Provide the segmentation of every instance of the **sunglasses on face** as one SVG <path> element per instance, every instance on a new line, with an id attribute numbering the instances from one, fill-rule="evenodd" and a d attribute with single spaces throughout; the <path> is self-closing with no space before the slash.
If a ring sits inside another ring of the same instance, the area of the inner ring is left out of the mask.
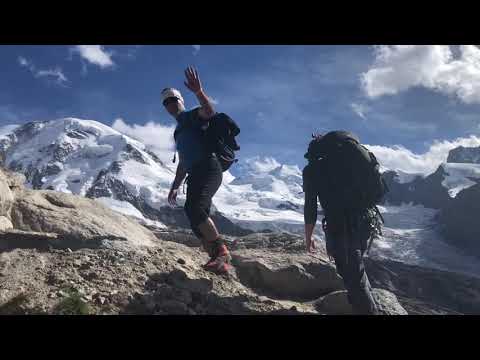
<path id="1" fill-rule="evenodd" d="M 166 99 L 163 102 L 163 106 L 167 106 L 171 103 L 179 102 L 177 101 L 179 100 L 175 97 L 170 97 Z"/>

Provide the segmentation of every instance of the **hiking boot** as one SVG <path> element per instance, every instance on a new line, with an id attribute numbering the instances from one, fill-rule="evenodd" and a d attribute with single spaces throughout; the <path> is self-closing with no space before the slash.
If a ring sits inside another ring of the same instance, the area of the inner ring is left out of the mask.
<path id="1" fill-rule="evenodd" d="M 202 266 L 205 267 L 216 258 L 215 243 L 216 242 L 210 243 L 208 243 L 204 241 L 202 241 L 202 244 L 205 251 L 208 255 L 209 256 L 209 260 Z"/>
<path id="2" fill-rule="evenodd" d="M 231 263 L 231 256 L 225 244 L 222 241 L 219 245 L 218 241 L 216 244 L 214 256 L 204 265 L 204 269 L 218 274 L 227 273 L 231 268 L 230 261 Z"/>
<path id="3" fill-rule="evenodd" d="M 205 268 L 216 259 L 216 256 L 210 256 L 209 260 L 201 267 Z"/>

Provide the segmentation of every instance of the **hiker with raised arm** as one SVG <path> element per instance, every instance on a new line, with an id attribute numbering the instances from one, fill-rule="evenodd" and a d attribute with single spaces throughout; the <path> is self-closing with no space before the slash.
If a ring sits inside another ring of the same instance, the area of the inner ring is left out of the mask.
<path id="1" fill-rule="evenodd" d="M 210 216 L 210 210 L 212 203 L 212 199 L 222 183 L 222 166 L 217 156 L 206 139 L 205 130 L 216 114 L 213 104 L 203 89 L 198 73 L 194 68 L 188 67 L 185 71 L 186 80 L 184 84 L 196 97 L 201 106 L 190 110 L 186 110 L 184 100 L 180 92 L 173 88 L 165 88 L 162 92 L 163 105 L 169 113 L 177 122 L 174 136 L 179 158 L 176 174 L 168 196 L 168 201 L 171 205 L 175 205 L 179 187 L 188 175 L 186 200 L 184 208 L 194 234 L 201 239 L 204 248 L 208 253 L 211 259 L 204 265 L 205 269 L 217 273 L 227 273 L 230 268 L 231 257 L 224 241 L 220 235 L 215 224 Z"/>

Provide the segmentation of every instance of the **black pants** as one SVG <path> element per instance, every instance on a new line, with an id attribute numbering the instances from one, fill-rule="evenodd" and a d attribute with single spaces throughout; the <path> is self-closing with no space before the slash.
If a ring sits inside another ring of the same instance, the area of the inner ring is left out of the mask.
<path id="1" fill-rule="evenodd" d="M 330 217 L 330 226 L 327 218 L 328 235 L 327 240 L 327 248 L 334 259 L 337 269 L 338 274 L 342 277 L 345 287 L 348 292 L 348 299 L 355 313 L 360 314 L 377 314 L 377 307 L 372 294 L 372 289 L 365 268 L 363 257 L 367 247 L 367 243 L 370 237 L 370 233 L 369 224 L 358 218 L 354 218 L 350 216 L 339 216 L 335 218 Z"/>
<path id="2" fill-rule="evenodd" d="M 207 220 L 210 215 L 210 210 L 212 203 L 212 198 L 219 188 L 222 182 L 223 173 L 220 164 L 214 156 L 197 164 L 188 175 L 186 201 L 184 207 L 185 212 L 190 222 L 192 230 L 197 237 L 201 239 L 202 235 L 198 229 L 198 226 Z"/>

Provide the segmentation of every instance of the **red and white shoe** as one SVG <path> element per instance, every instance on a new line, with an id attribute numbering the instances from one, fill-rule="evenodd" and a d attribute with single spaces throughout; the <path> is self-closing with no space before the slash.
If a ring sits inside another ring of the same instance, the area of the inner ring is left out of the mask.
<path id="1" fill-rule="evenodd" d="M 204 265 L 204 269 L 211 272 L 218 274 L 224 274 L 229 272 L 231 268 L 230 261 L 231 263 L 231 256 L 225 244 L 223 244 L 217 247 L 215 256 L 211 258 L 209 262 Z"/>

